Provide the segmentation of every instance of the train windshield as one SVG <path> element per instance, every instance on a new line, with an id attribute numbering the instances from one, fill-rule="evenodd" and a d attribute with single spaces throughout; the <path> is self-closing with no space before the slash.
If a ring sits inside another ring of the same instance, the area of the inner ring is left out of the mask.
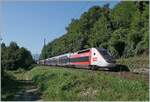
<path id="1" fill-rule="evenodd" d="M 111 59 L 112 57 L 113 56 L 109 56 L 111 55 L 104 49 L 97 49 L 100 53 L 105 59 Z"/>

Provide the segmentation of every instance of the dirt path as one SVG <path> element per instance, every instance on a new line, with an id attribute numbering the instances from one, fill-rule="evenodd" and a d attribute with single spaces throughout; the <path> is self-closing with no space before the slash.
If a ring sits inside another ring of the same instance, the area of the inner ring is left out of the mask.
<path id="1" fill-rule="evenodd" d="M 19 92 L 18 91 L 14 97 L 13 101 L 37 101 L 41 100 L 41 95 L 39 89 L 34 85 L 33 81 L 29 80 L 23 80 L 18 82 L 23 86 L 21 86 L 21 90 Z"/>
<path id="2" fill-rule="evenodd" d="M 41 98 L 41 94 L 39 90 L 35 84 L 31 79 L 29 73 L 28 75 L 28 71 L 26 74 L 23 74 L 23 79 L 22 80 L 18 80 L 18 83 L 20 88 L 16 94 L 13 99 L 13 101 L 42 101 Z"/>

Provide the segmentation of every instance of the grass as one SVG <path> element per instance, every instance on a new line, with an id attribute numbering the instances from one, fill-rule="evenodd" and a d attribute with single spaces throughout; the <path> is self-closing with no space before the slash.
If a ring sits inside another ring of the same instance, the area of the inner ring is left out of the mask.
<path id="1" fill-rule="evenodd" d="M 146 56 L 139 56 L 127 58 L 121 58 L 117 60 L 117 63 L 122 65 L 126 65 L 129 69 L 131 71 L 135 70 L 135 69 L 139 70 L 137 69 L 148 69 L 149 67 L 149 60 L 148 55 Z"/>
<path id="2" fill-rule="evenodd" d="M 32 78 L 38 86 L 43 94 L 43 100 L 54 101 L 70 101 L 74 100 L 79 101 L 106 101 L 133 101 L 148 101 L 148 86 L 144 81 L 138 80 L 130 80 L 122 79 L 118 77 L 112 76 L 108 74 L 100 72 L 96 72 L 88 70 L 76 69 L 59 68 L 55 67 L 44 67 L 41 66 L 33 68 L 30 72 L 31 75 L 32 73 Z"/>

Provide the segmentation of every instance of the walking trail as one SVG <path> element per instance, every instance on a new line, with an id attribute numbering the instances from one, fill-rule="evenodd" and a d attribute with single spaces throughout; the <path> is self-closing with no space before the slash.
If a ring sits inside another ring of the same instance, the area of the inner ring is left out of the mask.
<path id="1" fill-rule="evenodd" d="M 32 80 L 30 79 L 28 74 L 25 74 L 24 78 L 25 76 L 25 80 L 20 80 L 18 81 L 21 86 L 21 90 L 20 88 L 19 92 L 17 92 L 13 99 L 13 101 L 42 101 L 41 98 L 41 94 L 39 90 Z"/>

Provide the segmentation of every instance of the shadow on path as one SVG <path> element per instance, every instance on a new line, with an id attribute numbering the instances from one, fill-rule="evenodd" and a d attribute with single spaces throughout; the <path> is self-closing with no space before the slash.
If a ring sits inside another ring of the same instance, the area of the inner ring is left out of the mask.
<path id="1" fill-rule="evenodd" d="M 32 80 L 20 80 L 18 81 L 21 86 L 21 90 L 18 92 L 16 94 L 13 99 L 13 101 L 37 101 L 41 100 L 41 96 L 40 98 L 41 94 L 39 90 L 33 82 Z"/>

